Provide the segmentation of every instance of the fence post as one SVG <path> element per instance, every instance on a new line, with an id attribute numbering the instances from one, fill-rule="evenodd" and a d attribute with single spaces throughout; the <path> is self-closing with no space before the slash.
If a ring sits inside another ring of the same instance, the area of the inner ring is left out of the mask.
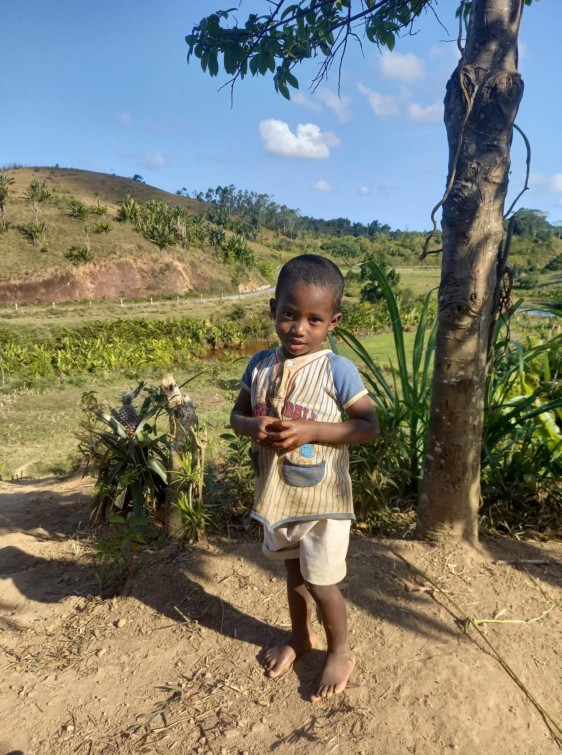
<path id="1" fill-rule="evenodd" d="M 122 309 L 124 305 L 123 304 L 123 300 L 124 299 L 120 298 L 120 306 Z"/>

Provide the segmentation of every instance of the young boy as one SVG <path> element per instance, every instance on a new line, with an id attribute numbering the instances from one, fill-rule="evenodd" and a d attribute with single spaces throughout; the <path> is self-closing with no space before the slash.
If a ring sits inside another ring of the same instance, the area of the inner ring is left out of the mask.
<path id="1" fill-rule="evenodd" d="M 274 298 L 269 306 L 281 347 L 255 353 L 244 374 L 241 389 L 230 418 L 233 430 L 252 439 L 251 454 L 256 476 L 256 497 L 252 515 L 262 523 L 264 531 L 263 551 L 270 558 L 284 560 L 287 571 L 287 594 L 292 630 L 287 640 L 266 652 L 264 665 L 267 675 L 275 679 L 288 671 L 298 656 L 316 646 L 316 635 L 312 628 L 311 609 L 315 601 L 327 638 L 327 656 L 321 680 L 311 699 L 315 701 L 343 692 L 356 662 L 348 644 L 346 604 L 337 585 L 346 575 L 346 559 L 351 522 L 354 518 L 347 445 L 373 440 L 379 431 L 376 415 L 355 365 L 323 347 L 325 336 L 339 324 L 344 281 L 337 266 L 321 256 L 307 254 L 291 259 L 280 271 Z M 342 422 L 342 411 L 349 418 Z"/>

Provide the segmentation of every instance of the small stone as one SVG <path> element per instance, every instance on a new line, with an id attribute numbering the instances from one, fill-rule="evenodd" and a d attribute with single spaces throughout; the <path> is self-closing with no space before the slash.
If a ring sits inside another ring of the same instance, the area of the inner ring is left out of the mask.
<path id="1" fill-rule="evenodd" d="M 101 657 L 107 653 L 107 648 L 104 647 L 104 648 L 99 649 L 96 654 L 98 656 L 96 657 Z"/>
<path id="2" fill-rule="evenodd" d="M 67 724 L 67 725 L 63 727 L 65 732 L 69 733 L 73 733 L 75 729 L 74 725 L 70 724 Z"/>
<path id="3" fill-rule="evenodd" d="M 116 628 L 121 628 L 125 626 L 127 622 L 128 621 L 124 618 L 121 618 L 114 622 Z"/>
<path id="4" fill-rule="evenodd" d="M 239 732 L 234 728 L 230 729 L 228 729 L 223 732 L 223 737 L 227 739 L 229 739 L 235 737 L 239 735 Z"/>

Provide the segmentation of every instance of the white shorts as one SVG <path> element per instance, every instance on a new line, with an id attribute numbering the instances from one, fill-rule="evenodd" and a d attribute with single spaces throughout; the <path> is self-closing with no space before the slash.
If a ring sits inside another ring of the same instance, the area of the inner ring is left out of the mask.
<path id="1" fill-rule="evenodd" d="M 339 583 L 346 575 L 346 557 L 349 544 L 351 519 L 321 519 L 312 521 L 296 522 L 276 528 L 272 533 L 265 526 L 262 551 L 269 559 L 276 560 L 299 559 L 301 572 L 306 582 L 315 585 L 330 585 Z"/>

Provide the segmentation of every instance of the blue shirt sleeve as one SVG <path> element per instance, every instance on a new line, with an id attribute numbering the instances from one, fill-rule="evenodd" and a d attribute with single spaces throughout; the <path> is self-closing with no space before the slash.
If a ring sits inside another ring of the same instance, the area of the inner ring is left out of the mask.
<path id="1" fill-rule="evenodd" d="M 252 381 L 254 371 L 263 358 L 271 353 L 271 350 L 262 350 L 252 356 L 245 370 L 241 380 L 241 387 L 250 393 Z"/>
<path id="2" fill-rule="evenodd" d="M 336 394 L 337 399 L 341 405 L 342 409 L 345 410 L 360 398 L 367 394 L 368 392 L 364 385 L 358 370 L 356 366 L 348 359 L 339 355 L 333 354 L 329 355 Z"/>

